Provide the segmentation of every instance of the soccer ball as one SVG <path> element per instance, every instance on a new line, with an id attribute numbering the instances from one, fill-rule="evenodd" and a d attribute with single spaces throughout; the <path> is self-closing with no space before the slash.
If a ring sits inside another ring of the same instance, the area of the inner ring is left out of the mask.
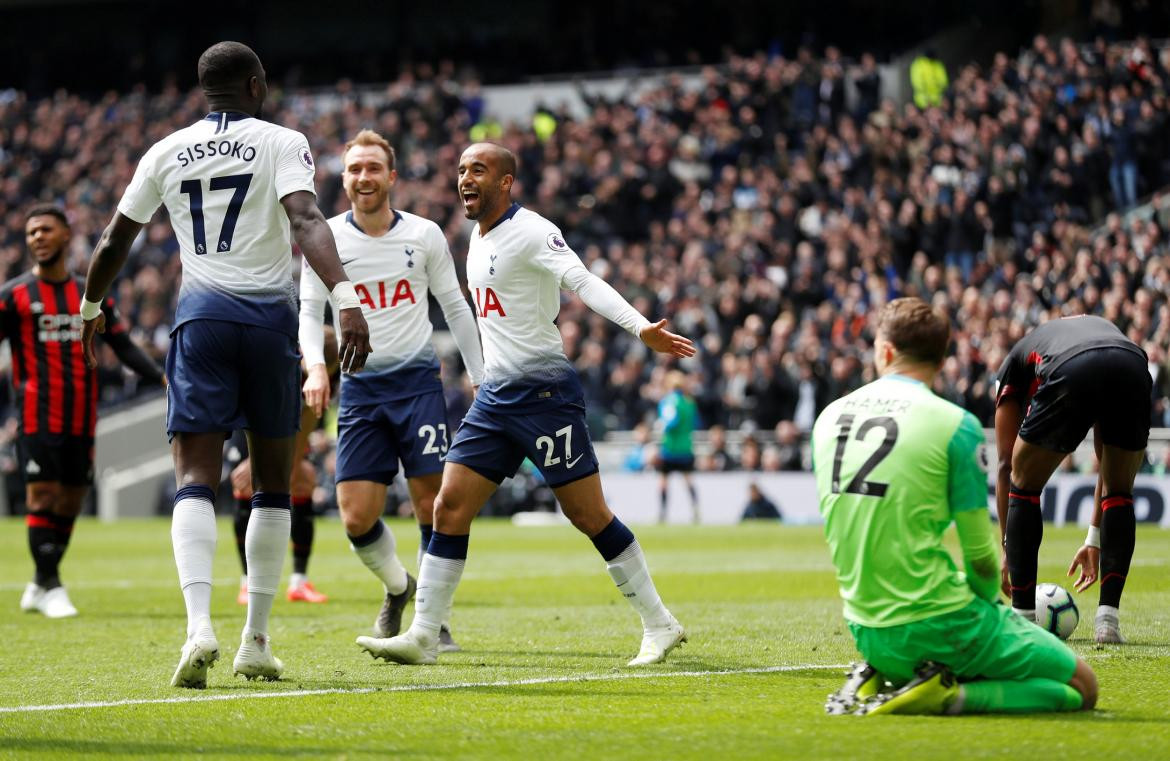
<path id="1" fill-rule="evenodd" d="M 1037 624 L 1063 640 L 1067 639 L 1076 628 L 1079 621 L 1079 611 L 1074 599 L 1065 588 L 1053 583 L 1044 583 L 1037 586 L 1035 599 Z"/>

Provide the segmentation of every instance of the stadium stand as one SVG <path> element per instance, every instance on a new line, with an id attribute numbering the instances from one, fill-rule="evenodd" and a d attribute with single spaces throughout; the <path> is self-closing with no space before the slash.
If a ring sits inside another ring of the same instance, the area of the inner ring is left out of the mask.
<path id="1" fill-rule="evenodd" d="M 588 117 L 574 118 L 556 106 L 537 112 L 531 124 L 495 124 L 485 112 L 477 81 L 446 66 L 417 65 L 386 86 L 365 89 L 344 80 L 327 92 L 276 92 L 267 118 L 307 133 L 318 157 L 319 201 L 328 215 L 346 207 L 339 180 L 341 144 L 363 126 L 382 131 L 398 150 L 400 179 L 392 203 L 441 224 L 460 263 L 470 228 L 454 200 L 454 163 L 472 136 L 496 138 L 521 156 L 518 199 L 557 222 L 590 269 L 610 282 L 646 314 L 663 314 L 701 346 L 700 357 L 688 364 L 703 423 L 788 445 L 830 400 L 872 378 L 865 349 L 875 308 L 897 295 L 921 295 L 953 316 L 956 342 L 936 391 L 991 423 L 995 371 L 1012 343 L 1043 319 L 1086 312 L 1107 316 L 1147 350 L 1155 378 L 1154 426 L 1169 426 L 1170 220 L 1167 84 L 1170 80 L 1170 49 L 1141 38 L 1121 45 L 1038 38 L 1014 59 L 1000 52 L 986 68 L 971 64 L 952 72 L 943 106 L 924 109 L 883 98 L 871 66 L 850 63 L 831 47 L 818 59 L 806 48 L 792 59 L 757 52 L 702 69 L 697 88 L 669 76 L 659 86 L 614 100 L 588 96 Z M 23 212 L 36 200 L 62 203 L 74 224 L 72 263 L 80 271 L 145 146 L 205 112 L 199 94 L 170 88 L 156 94 L 138 90 L 87 100 L 64 91 L 38 101 L 12 90 L 0 93 L 0 278 L 24 270 Z M 598 435 L 652 419 L 668 365 L 572 299 L 559 319 L 567 350 L 581 371 Z M 180 269 L 169 222 L 161 216 L 145 228 L 117 287 L 117 302 L 139 340 L 156 358 L 165 355 Z M 105 350 L 102 400 L 114 404 L 137 392 Z M 467 404 L 469 388 L 452 386 L 448 405 L 458 415 Z M 314 449 L 324 464 L 329 448 L 318 442 Z M 1138 197 L 1152 200 L 1134 213 Z"/>

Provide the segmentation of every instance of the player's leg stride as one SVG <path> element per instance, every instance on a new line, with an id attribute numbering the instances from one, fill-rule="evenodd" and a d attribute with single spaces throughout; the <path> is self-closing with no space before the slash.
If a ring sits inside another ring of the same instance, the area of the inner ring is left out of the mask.
<path id="1" fill-rule="evenodd" d="M 314 512 L 311 496 L 295 494 L 292 498 L 290 535 L 292 547 L 293 563 L 293 571 L 290 577 L 286 597 L 290 602 L 327 603 L 328 596 L 318 591 L 308 578 L 308 565 L 312 550 L 315 535 Z M 297 470 L 308 466 L 315 479 L 315 472 L 308 463 L 302 461 Z M 298 487 L 294 476 L 294 491 Z M 310 486 L 314 481 L 309 481 Z"/>
<path id="2" fill-rule="evenodd" d="M 459 652 L 463 649 L 453 638 L 448 620 L 444 620 L 440 628 L 438 649 L 438 653 L 453 652 Z M 433 533 L 433 524 L 419 522 L 420 544 L 417 556 L 417 562 L 420 569 Z"/>
<path id="3" fill-rule="evenodd" d="M 179 663 L 170 684 L 175 687 L 202 689 L 207 686 L 207 672 L 219 658 L 219 646 L 208 617 L 203 617 L 195 624 L 195 629 L 189 636 L 182 649 Z"/>
<path id="4" fill-rule="evenodd" d="M 258 678 L 271 681 L 279 678 L 283 671 L 283 663 L 272 654 L 268 634 L 268 620 L 280 579 L 285 549 L 288 545 L 291 519 L 289 494 L 258 491 L 252 497 L 252 508 L 246 538 L 249 600 L 247 618 L 233 666 L 234 674 L 244 676 L 250 680 Z"/>

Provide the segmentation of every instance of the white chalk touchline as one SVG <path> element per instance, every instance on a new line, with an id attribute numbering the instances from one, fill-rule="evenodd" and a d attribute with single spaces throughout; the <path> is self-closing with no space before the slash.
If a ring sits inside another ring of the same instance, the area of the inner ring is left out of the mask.
<path id="1" fill-rule="evenodd" d="M 561 683 L 613 681 L 632 679 L 659 679 L 773 673 L 814 670 L 846 669 L 849 664 L 800 664 L 736 669 L 674 672 L 639 672 L 539 677 L 515 680 L 419 685 L 403 685 L 380 688 L 338 688 L 233 694 L 195 695 L 167 698 L 84 702 L 60 704 L 0 707 L 0 714 L 104 708 L 138 705 L 175 704 L 256 699 L 267 699 L 327 695 L 355 695 L 381 693 L 412 692 L 527 686 Z"/>

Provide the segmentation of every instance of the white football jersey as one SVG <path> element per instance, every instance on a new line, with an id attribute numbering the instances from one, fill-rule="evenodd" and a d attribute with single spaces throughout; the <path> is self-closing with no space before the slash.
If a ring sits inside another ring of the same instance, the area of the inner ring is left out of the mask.
<path id="1" fill-rule="evenodd" d="M 175 324 L 198 318 L 223 319 L 278 327 L 296 334 L 295 293 L 291 275 L 291 225 L 279 199 L 296 191 L 314 192 L 315 167 L 306 138 L 301 133 L 237 112 L 219 112 L 174 133 L 152 146 L 143 157 L 117 209 L 125 216 L 140 223 L 148 222 L 160 204 L 166 206 L 179 244 L 183 277 Z M 287 310 L 293 310 L 290 324 Z"/>
<path id="2" fill-rule="evenodd" d="M 346 273 L 354 285 L 368 326 L 372 350 L 362 375 L 398 370 L 418 365 L 435 365 L 437 359 L 432 343 L 432 331 L 427 298 L 429 289 L 439 294 L 460 288 L 446 238 L 436 223 L 413 214 L 394 210 L 395 221 L 390 230 L 380 237 L 371 237 L 359 228 L 348 211 L 329 220 Z M 301 298 L 319 301 L 323 307 L 331 295 L 307 262 L 302 262 Z M 339 335 L 338 314 L 334 311 L 334 323 Z"/>
<path id="3" fill-rule="evenodd" d="M 483 348 L 485 385 L 496 386 L 526 381 L 557 380 L 573 370 L 564 352 L 561 336 L 555 322 L 560 309 L 563 278 L 570 269 L 583 266 L 578 256 L 570 249 L 558 228 L 540 215 L 514 203 L 503 217 L 481 236 L 477 224 L 471 235 L 467 260 L 467 276 L 480 331 Z"/>

